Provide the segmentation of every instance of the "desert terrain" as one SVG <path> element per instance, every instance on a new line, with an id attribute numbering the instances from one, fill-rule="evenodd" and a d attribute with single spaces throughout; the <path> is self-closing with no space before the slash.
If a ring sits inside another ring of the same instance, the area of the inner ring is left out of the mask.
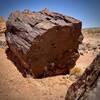
<path id="1" fill-rule="evenodd" d="M 57 76 L 44 78 L 40 79 L 33 79 L 33 78 L 29 76 L 26 78 L 23 77 L 21 73 L 20 73 L 12 62 L 8 59 L 6 54 L 5 51 L 7 48 L 5 40 L 5 36 L 4 33 L 1 33 L 0 36 L 0 100 L 64 100 L 67 90 L 71 84 L 77 80 L 84 71 L 90 64 L 98 53 L 99 51 L 100 53 L 100 28 L 91 28 L 89 29 L 83 29 L 82 32 L 84 36 L 84 38 L 83 42 L 79 47 L 80 56 L 76 63 L 76 65 L 70 72 L 70 74 L 65 75 L 61 75 Z"/>

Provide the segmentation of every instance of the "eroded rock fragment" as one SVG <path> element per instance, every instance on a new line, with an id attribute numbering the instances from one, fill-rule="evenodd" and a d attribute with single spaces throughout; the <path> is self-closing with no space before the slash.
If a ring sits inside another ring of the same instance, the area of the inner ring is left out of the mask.
<path id="1" fill-rule="evenodd" d="M 92 63 L 90 65 L 85 71 L 81 77 L 80 75 L 80 78 L 74 83 L 69 88 L 67 92 L 65 100 L 99 100 L 100 98 L 100 53 L 99 53 Z"/>

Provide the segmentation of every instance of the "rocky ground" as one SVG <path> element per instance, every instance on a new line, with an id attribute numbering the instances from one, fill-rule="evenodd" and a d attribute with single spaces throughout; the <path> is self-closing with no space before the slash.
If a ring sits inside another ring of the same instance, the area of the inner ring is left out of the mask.
<path id="1" fill-rule="evenodd" d="M 4 34 L 0 34 L 0 100 L 64 100 L 68 87 L 80 77 L 80 76 L 93 60 L 100 50 L 100 33 L 95 33 L 88 34 L 86 30 L 84 31 L 83 29 L 84 41 L 83 39 L 83 44 L 79 46 L 80 57 L 77 62 L 75 67 L 71 70 L 69 75 L 62 75 L 51 77 L 40 79 L 34 79 L 29 76 L 28 78 L 24 78 L 11 61 L 7 59 L 7 57 L 5 51 L 7 47 L 6 44 Z"/>

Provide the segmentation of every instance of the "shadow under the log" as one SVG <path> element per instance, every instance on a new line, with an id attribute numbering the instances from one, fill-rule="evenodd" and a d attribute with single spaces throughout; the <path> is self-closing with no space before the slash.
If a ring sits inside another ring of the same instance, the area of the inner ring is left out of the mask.
<path id="1" fill-rule="evenodd" d="M 7 58 L 12 61 L 18 70 L 20 72 L 22 72 L 20 73 L 24 76 L 22 77 L 27 77 L 28 70 L 24 68 L 21 64 L 19 60 L 16 56 L 15 54 L 14 56 L 14 52 L 13 54 L 9 48 L 6 49 Z"/>

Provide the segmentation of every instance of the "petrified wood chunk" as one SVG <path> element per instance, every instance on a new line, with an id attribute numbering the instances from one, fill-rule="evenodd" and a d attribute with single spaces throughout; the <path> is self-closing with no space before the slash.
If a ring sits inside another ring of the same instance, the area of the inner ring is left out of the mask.
<path id="1" fill-rule="evenodd" d="M 52 12 L 53 13 L 50 12 L 46 9 L 43 10 L 39 12 L 31 12 L 26 10 L 22 12 L 17 11 L 12 13 L 11 14 L 8 19 L 7 24 L 6 22 L 7 26 L 6 38 L 9 48 L 10 52 L 12 52 L 12 56 L 15 56 L 19 61 L 22 67 L 29 72 L 30 72 L 37 77 L 42 77 L 68 73 L 69 69 L 74 66 L 76 61 L 79 56 L 78 49 L 79 44 L 82 42 L 81 26 L 81 22 L 80 21 L 68 16 L 65 16 L 61 14 Z"/>
<path id="2" fill-rule="evenodd" d="M 91 64 L 85 71 L 81 77 L 74 83 L 73 83 L 69 89 L 68 89 L 67 93 L 66 98 L 65 100 L 100 100 L 100 52 Z"/>

